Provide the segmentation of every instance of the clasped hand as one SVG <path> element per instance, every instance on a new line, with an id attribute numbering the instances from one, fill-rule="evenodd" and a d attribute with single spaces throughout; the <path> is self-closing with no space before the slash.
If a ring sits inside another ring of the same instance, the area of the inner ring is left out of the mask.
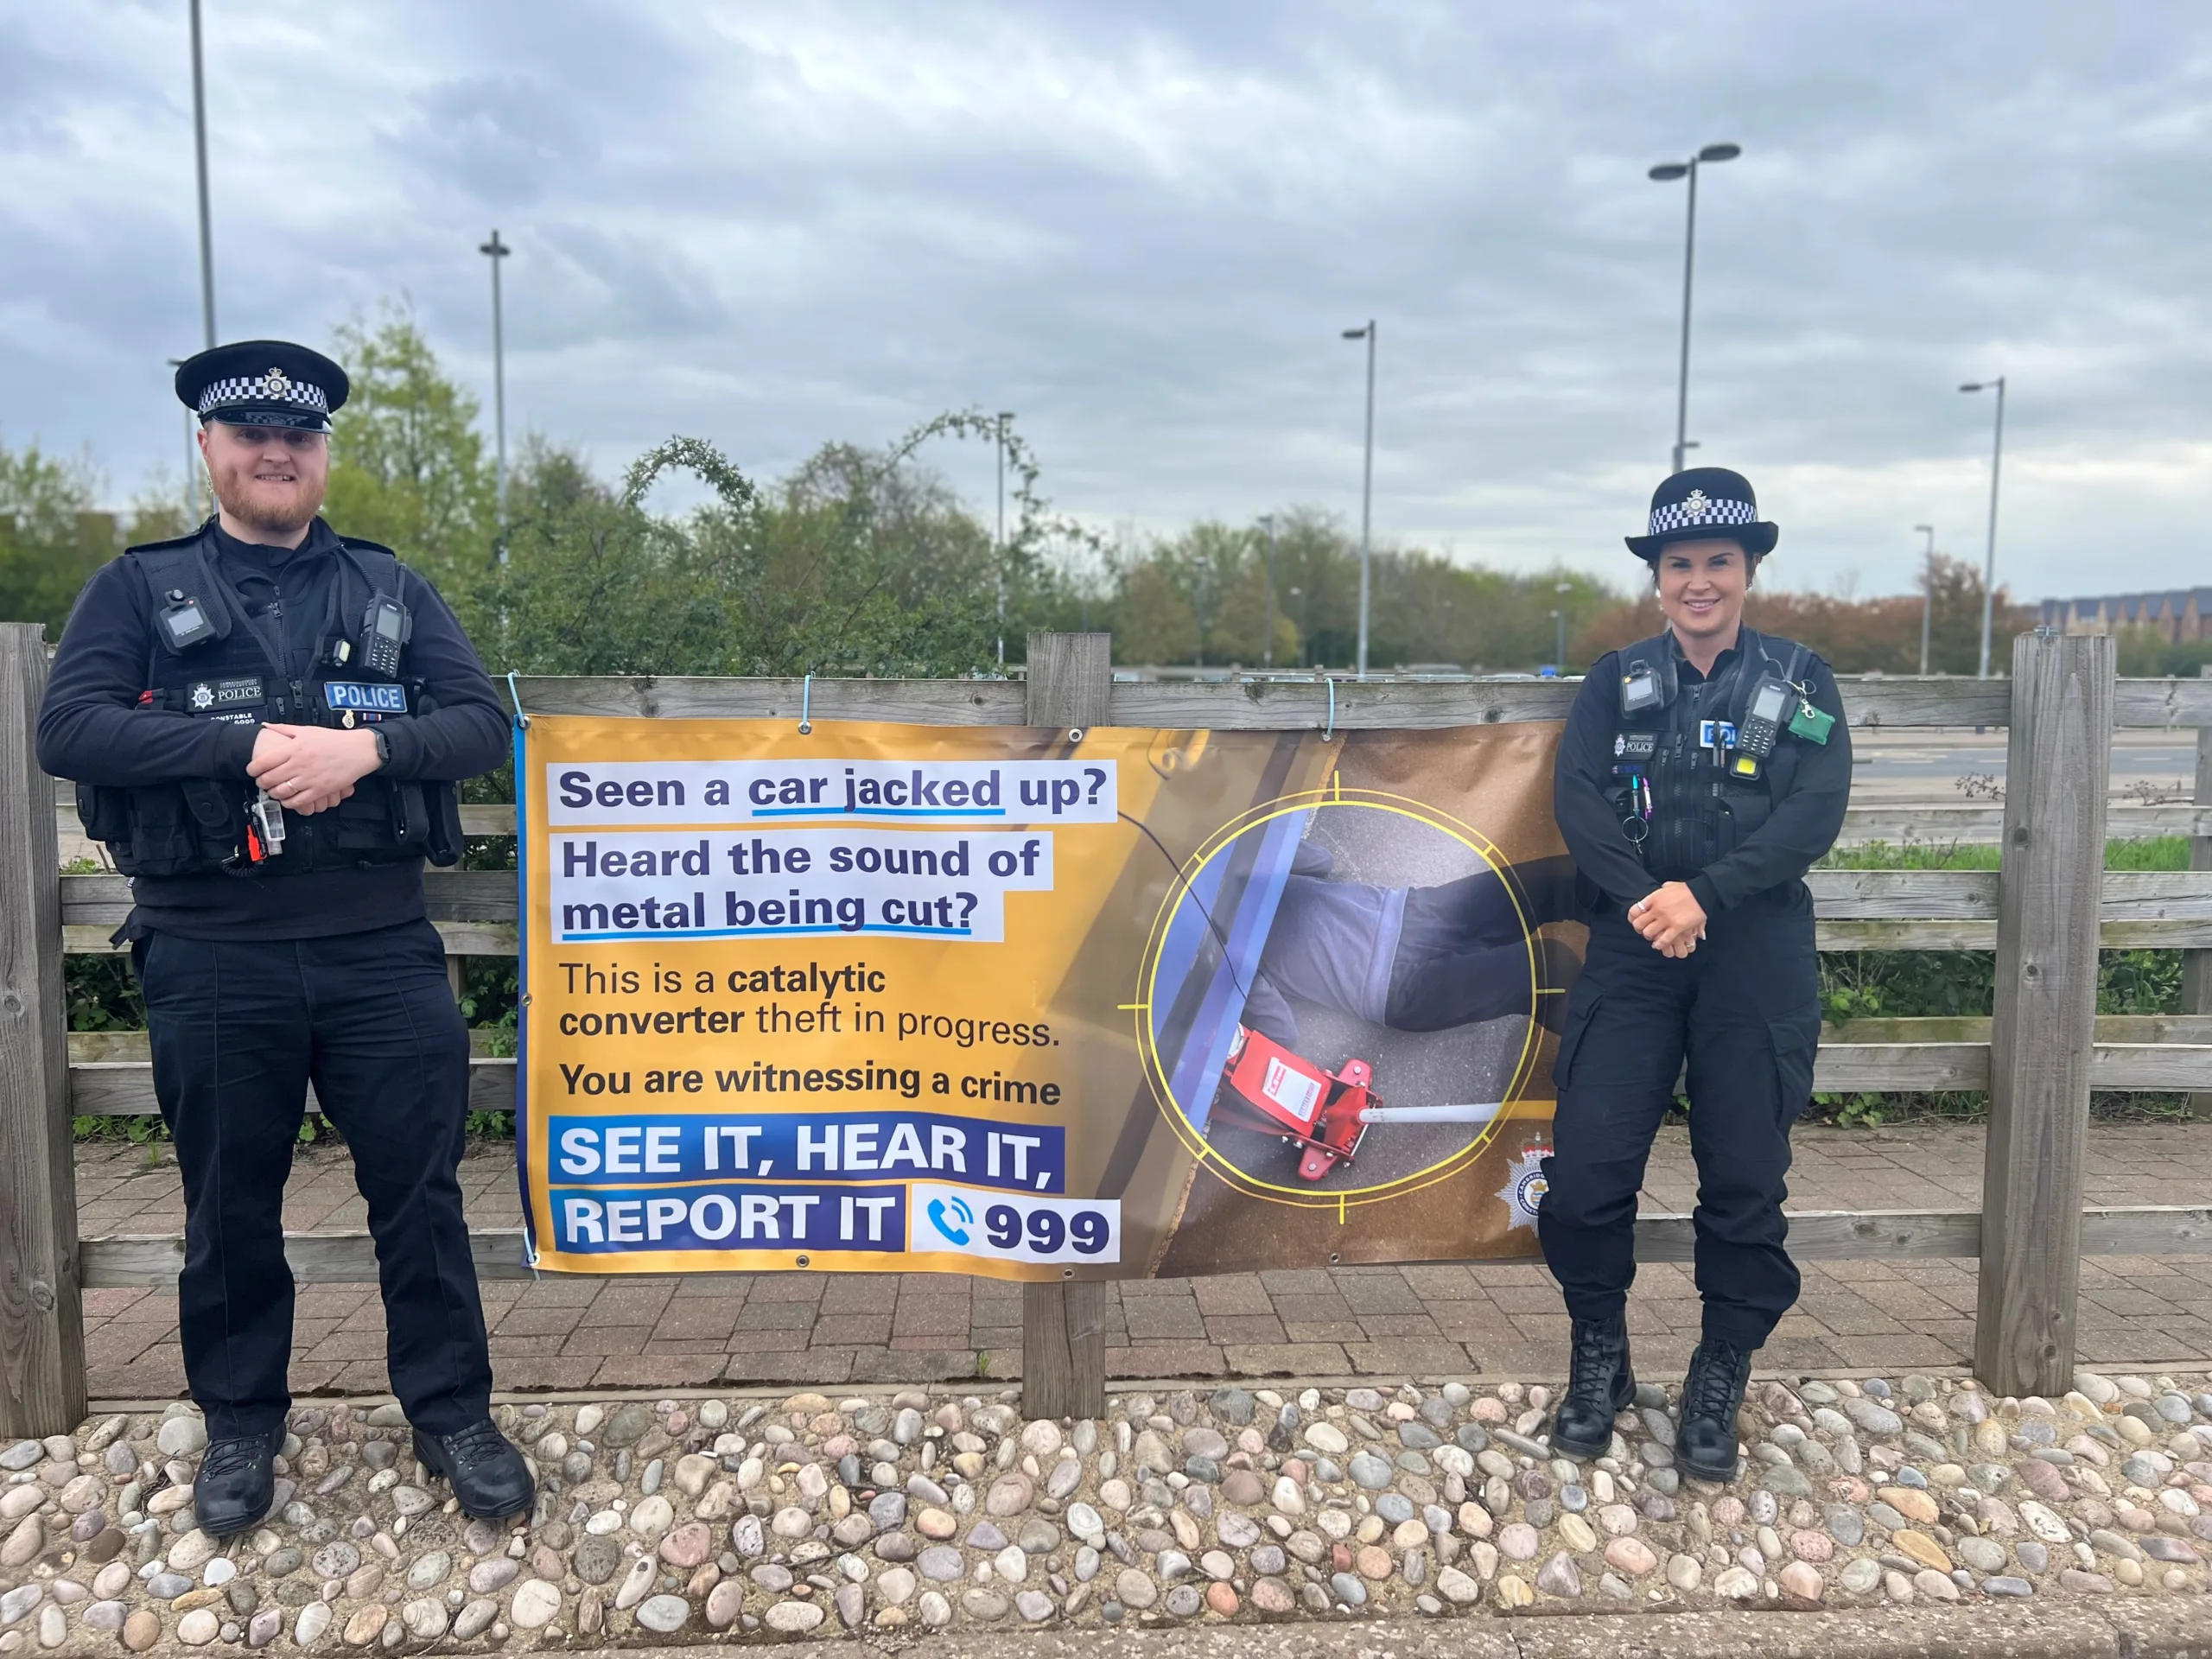
<path id="1" fill-rule="evenodd" d="M 1627 918 L 1641 937 L 1669 958 L 1681 958 L 1691 953 L 1704 936 L 1708 917 L 1686 883 L 1670 880 L 1630 907 Z"/>
<path id="2" fill-rule="evenodd" d="M 368 730 L 272 724 L 259 728 L 249 766 L 250 777 L 289 810 L 309 816 L 328 809 L 353 794 L 355 784 L 379 766 L 374 738 Z"/>

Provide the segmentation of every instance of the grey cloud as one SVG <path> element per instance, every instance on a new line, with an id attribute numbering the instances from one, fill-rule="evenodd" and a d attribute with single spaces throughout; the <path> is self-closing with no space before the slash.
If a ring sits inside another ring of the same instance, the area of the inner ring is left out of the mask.
<path id="1" fill-rule="evenodd" d="M 2192 4 L 1931 8 L 1894 0 L 1775 7 L 1749 0 L 1484 9 L 1436 3 L 912 5 L 875 3 L 387 5 L 269 28 L 234 0 L 207 0 L 217 148 L 218 276 L 225 331 L 326 335 L 331 322 L 403 290 L 454 368 L 489 391 L 486 276 L 474 246 L 494 221 L 518 251 L 508 264 L 511 418 L 583 443 L 610 467 L 672 429 L 702 432 L 761 472 L 791 465 L 826 438 L 880 440 L 944 406 L 1017 409 L 1065 508 L 1157 529 L 1299 502 L 1356 513 L 1362 360 L 1340 328 L 1380 318 L 1377 533 L 1519 563 L 1559 557 L 1611 573 L 1671 441 L 1682 188 L 1644 181 L 1649 163 L 1726 137 L 1747 153 L 1705 181 L 1691 417 L 1702 458 L 1743 466 L 1783 522 L 1791 580 L 1904 587 L 1923 521 L 1960 552 L 1979 548 L 1990 408 L 1958 381 L 2012 375 L 2003 569 L 2027 592 L 2196 581 L 2194 544 L 2212 499 L 2202 187 L 2212 124 L 2212 30 Z M 181 7 L 70 3 L 1 20 L 0 431 L 99 449 L 119 480 L 169 460 L 177 447 L 159 364 L 197 334 L 188 99 Z M 988 486 L 988 457 L 950 449 L 943 462 L 964 488 Z"/>

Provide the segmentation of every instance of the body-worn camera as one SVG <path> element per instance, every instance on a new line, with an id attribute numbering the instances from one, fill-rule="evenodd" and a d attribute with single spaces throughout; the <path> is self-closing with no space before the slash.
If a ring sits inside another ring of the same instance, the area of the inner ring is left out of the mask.
<path id="1" fill-rule="evenodd" d="M 1662 653 L 1656 663 L 1640 657 L 1627 663 L 1621 681 L 1621 713 L 1626 716 L 1637 716 L 1655 711 L 1671 704 L 1677 689 L 1677 673 L 1670 655 Z"/>
<path id="2" fill-rule="evenodd" d="M 158 614 L 158 621 L 170 649 L 181 652 L 216 636 L 218 629 L 207 609 L 196 596 L 188 595 L 182 589 L 172 588 L 165 595 L 167 602 Z"/>

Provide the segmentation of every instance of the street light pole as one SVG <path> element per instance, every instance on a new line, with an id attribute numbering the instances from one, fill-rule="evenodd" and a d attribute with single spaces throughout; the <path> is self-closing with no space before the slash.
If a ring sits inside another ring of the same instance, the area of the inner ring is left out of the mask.
<path id="1" fill-rule="evenodd" d="M 1270 512 L 1262 518 L 1267 532 L 1265 575 L 1266 578 L 1266 616 L 1263 639 L 1263 667 L 1271 670 L 1273 664 L 1273 634 L 1275 614 L 1275 595 L 1274 573 L 1276 543 L 1275 516 Z"/>
<path id="2" fill-rule="evenodd" d="M 508 486 L 505 435 L 503 315 L 501 278 L 501 262 L 512 250 L 502 242 L 495 226 L 487 243 L 480 245 L 480 252 L 487 257 L 491 269 L 494 357 L 496 474 L 497 511 L 503 528 L 506 518 Z"/>
<path id="3" fill-rule="evenodd" d="M 1554 661 L 1559 675 L 1564 676 L 1566 665 L 1566 596 L 1573 592 L 1573 583 L 1563 580 L 1555 584 L 1555 593 L 1560 598 L 1560 607 L 1552 612 L 1557 624 L 1557 649 Z"/>
<path id="4" fill-rule="evenodd" d="M 206 479 L 197 442 L 198 423 L 192 410 L 187 407 L 183 411 L 185 433 L 187 439 L 187 467 L 183 485 L 185 509 L 188 516 L 199 510 L 203 499 L 203 490 L 199 481 Z M 186 359 L 173 358 L 166 359 L 172 369 L 180 367 Z"/>
<path id="5" fill-rule="evenodd" d="M 1684 269 L 1678 376 L 1677 429 L 1672 459 L 1672 471 L 1678 474 L 1684 469 L 1687 448 L 1692 447 L 1687 439 L 1687 387 L 1689 365 L 1698 176 L 1700 165 L 1731 161 L 1741 154 L 1741 147 L 1732 143 L 1706 144 L 1688 162 L 1662 163 L 1649 168 L 1648 177 L 1656 181 L 1688 181 Z"/>
<path id="6" fill-rule="evenodd" d="M 1364 340 L 1367 346 L 1365 432 L 1357 660 L 1357 677 L 1363 681 L 1368 675 L 1370 636 L 1371 500 L 1374 444 L 1376 322 L 1371 318 L 1363 327 L 1342 331 L 1345 340 Z"/>
<path id="7" fill-rule="evenodd" d="M 1985 568 L 1978 677 L 1989 677 L 1993 613 L 1994 565 L 2006 385 L 2006 377 L 2000 376 L 1991 381 L 1962 384 L 1959 391 L 1968 393 L 1994 389 L 1996 397 L 1991 487 Z"/>
<path id="8" fill-rule="evenodd" d="M 995 560 L 995 606 L 997 634 L 996 662 L 1002 671 L 1005 663 L 1005 608 L 1006 601 L 1004 563 L 1006 550 L 1005 499 L 1004 477 L 1007 426 L 1013 411 L 1000 411 L 996 419 L 997 551 Z"/>
<path id="9" fill-rule="evenodd" d="M 1923 677 L 1930 672 L 1930 647 L 1934 577 L 1933 561 L 1935 554 L 1934 529 L 1932 525 L 1922 524 L 1914 526 L 1915 531 L 1928 537 L 1924 556 L 1923 612 L 1919 658 L 1919 674 Z"/>
<path id="10" fill-rule="evenodd" d="M 217 343 L 214 296 L 212 272 L 212 239 L 203 62 L 200 0 L 191 0 L 190 18 L 200 260 L 205 348 L 212 350 Z"/>

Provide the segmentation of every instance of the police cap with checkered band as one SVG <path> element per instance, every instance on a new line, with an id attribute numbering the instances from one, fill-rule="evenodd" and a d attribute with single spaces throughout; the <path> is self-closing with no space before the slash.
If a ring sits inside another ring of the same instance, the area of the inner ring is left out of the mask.
<path id="1" fill-rule="evenodd" d="M 1740 474 L 1721 467 L 1698 467 L 1675 474 L 1661 483 L 1652 498 L 1647 534 L 1625 538 L 1628 549 L 1648 563 L 1656 563 L 1662 548 L 1670 543 L 1692 540 L 1735 540 L 1751 557 L 1763 556 L 1772 550 L 1778 537 L 1778 525 L 1759 519 L 1753 488 Z"/>
<path id="2" fill-rule="evenodd" d="M 329 432 L 331 415 L 346 401 L 351 385 L 346 372 L 334 360 L 308 347 L 283 341 L 254 340 L 217 346 L 187 359 L 177 369 L 174 383 L 177 397 L 202 421 Z"/>

